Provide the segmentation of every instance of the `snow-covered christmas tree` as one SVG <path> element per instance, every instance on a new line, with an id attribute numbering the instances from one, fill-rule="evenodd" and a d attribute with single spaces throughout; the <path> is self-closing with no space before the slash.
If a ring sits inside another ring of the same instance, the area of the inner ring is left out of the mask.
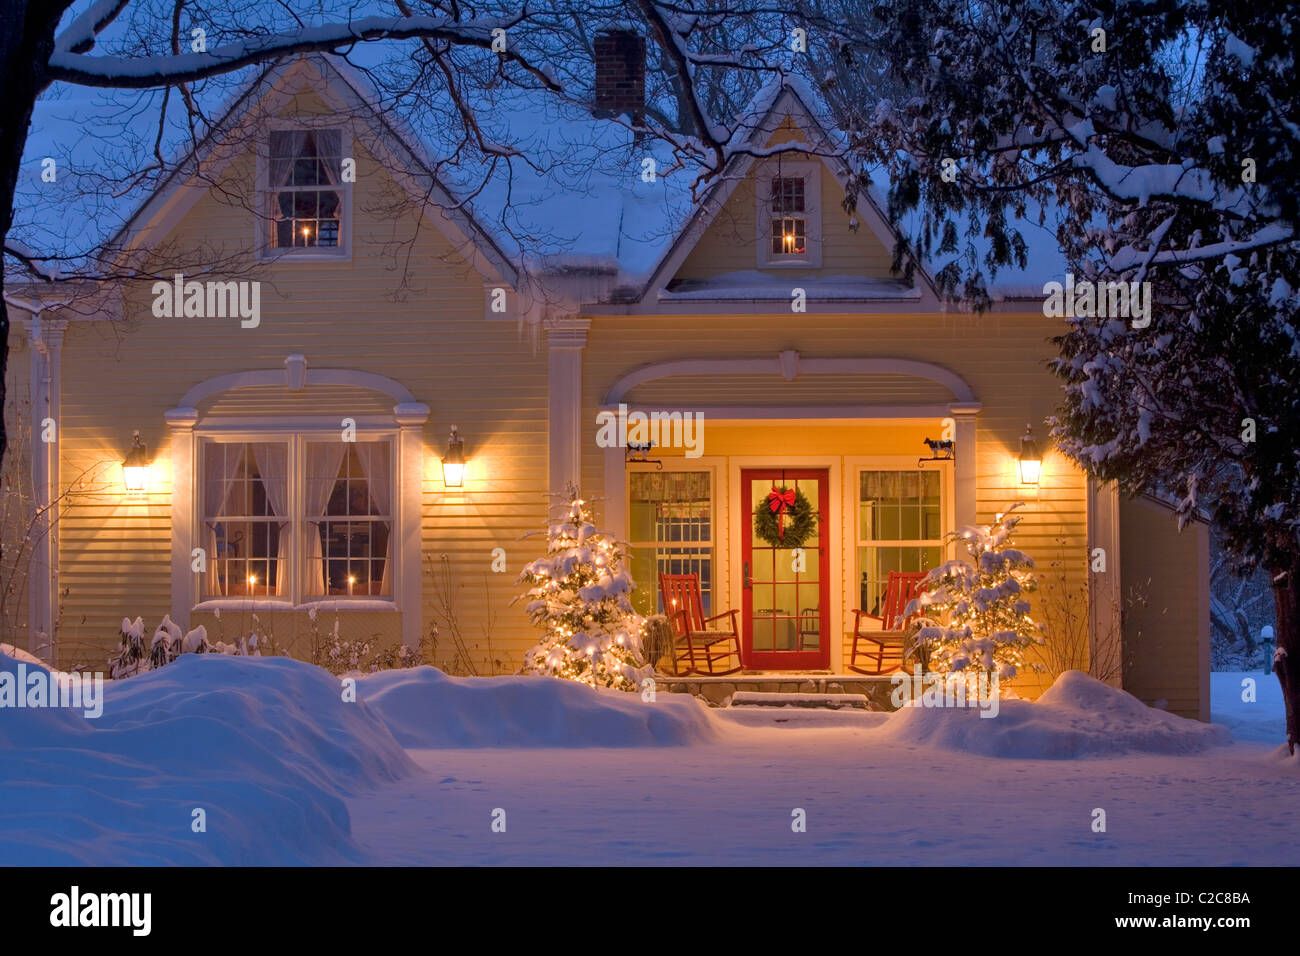
<path id="1" fill-rule="evenodd" d="M 923 592 L 907 606 L 906 614 L 919 614 L 912 655 L 924 659 L 928 667 L 937 671 L 996 671 L 999 680 L 1010 680 L 1022 669 L 1042 670 L 1041 664 L 1024 660 L 1027 647 L 1043 643 L 1042 625 L 1032 619 L 1025 595 L 1036 588 L 1033 559 L 1010 544 L 1020 517 L 1011 513 L 1022 504 L 1018 502 L 999 515 L 991 526 L 966 526 L 948 537 L 964 541 L 975 563 L 958 560 L 949 561 L 932 570 L 923 584 Z"/>
<path id="2" fill-rule="evenodd" d="M 549 523 L 547 555 L 526 565 L 516 582 L 529 588 L 520 597 L 532 622 L 545 631 L 538 644 L 525 655 L 523 673 L 539 673 L 629 691 L 637 689 L 638 678 L 649 670 L 639 660 L 644 621 L 631 607 L 630 595 L 635 585 L 626 569 L 626 546 L 593 524 L 585 502 L 575 488 L 570 488 L 562 518 Z"/>

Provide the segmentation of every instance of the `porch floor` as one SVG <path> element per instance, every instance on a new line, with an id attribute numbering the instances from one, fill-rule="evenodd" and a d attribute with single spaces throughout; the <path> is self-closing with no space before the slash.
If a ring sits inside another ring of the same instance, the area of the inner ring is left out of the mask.
<path id="1" fill-rule="evenodd" d="M 890 674 L 871 676 L 854 673 L 837 673 L 827 670 L 808 671 L 744 671 L 724 676 L 713 676 L 660 674 L 656 679 L 660 687 L 674 693 L 686 693 L 701 697 L 714 706 L 724 706 L 736 692 L 825 694 L 860 694 L 866 697 L 872 710 L 894 710 L 890 698 L 893 688 Z"/>

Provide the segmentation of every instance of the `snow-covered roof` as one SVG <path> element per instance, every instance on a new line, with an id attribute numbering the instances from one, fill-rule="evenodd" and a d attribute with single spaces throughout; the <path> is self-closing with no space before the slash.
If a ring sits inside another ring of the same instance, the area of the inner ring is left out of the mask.
<path id="1" fill-rule="evenodd" d="M 445 187 L 449 205 L 464 208 L 464 227 L 490 259 L 502 258 L 532 274 L 600 276 L 598 297 L 766 299 L 768 280 L 760 273 L 738 273 L 665 291 L 674 250 L 691 247 L 701 234 L 691 226 L 715 195 L 765 153 L 766 135 L 790 112 L 828 163 L 846 174 L 843 136 L 834 128 L 823 100 L 798 77 L 777 77 L 765 85 L 742 116 L 735 118 L 728 165 L 698 202 L 692 194 L 706 170 L 685 161 L 658 138 L 639 140 L 626 125 L 593 115 L 589 108 L 544 92 L 511 87 L 484 93 L 480 119 L 486 140 L 507 144 L 529 158 L 507 162 L 482 156 L 447 163 L 444 158 L 458 152 L 453 130 L 403 114 L 400 104 L 383 104 L 368 75 L 335 56 L 313 53 L 308 58 L 360 102 L 372 104 L 377 118 L 419 173 Z M 51 194 L 40 178 L 42 157 L 53 154 L 80 170 L 93 169 L 96 150 L 113 146 L 96 139 L 92 115 L 124 111 L 124 93 L 61 89 L 39 102 L 24 159 L 16 236 L 27 236 L 29 245 L 58 248 L 73 240 L 105 242 L 120 234 L 171 182 L 145 178 L 133 189 L 81 196 L 75 203 L 40 205 Z M 994 297 L 1041 296 L 1042 282 L 1066 271 L 1051 228 L 1020 222 L 1031 254 L 1027 269 L 1000 269 L 993 284 Z M 851 299 L 905 298 L 911 293 L 900 283 L 846 277 L 819 280 L 819 297 Z M 240 89 L 225 88 L 225 106 L 232 114 L 251 107 L 254 94 L 287 72 L 283 63 L 251 75 Z M 145 95 L 132 92 L 136 112 L 125 125 L 142 143 L 155 132 Z M 884 188 L 874 188 L 866 199 L 866 218 L 883 221 Z M 929 277 L 954 257 L 934 254 L 921 264 L 919 283 L 931 287 Z M 964 251 L 979 247 L 983 236 L 971 235 Z"/>

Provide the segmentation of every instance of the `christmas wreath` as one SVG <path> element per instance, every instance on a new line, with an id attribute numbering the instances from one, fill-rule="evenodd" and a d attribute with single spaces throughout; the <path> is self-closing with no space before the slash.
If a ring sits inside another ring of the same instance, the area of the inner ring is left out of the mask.
<path id="1" fill-rule="evenodd" d="M 778 488 L 774 485 L 772 491 L 755 507 L 754 518 L 755 531 L 761 539 L 778 548 L 799 548 L 815 533 L 817 521 L 809 501 L 802 491 L 790 488 Z"/>

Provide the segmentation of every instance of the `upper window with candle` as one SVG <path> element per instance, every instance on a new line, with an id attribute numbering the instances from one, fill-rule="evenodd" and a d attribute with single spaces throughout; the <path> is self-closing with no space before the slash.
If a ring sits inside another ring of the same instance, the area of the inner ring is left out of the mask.
<path id="1" fill-rule="evenodd" d="M 805 255 L 807 246 L 807 221 L 805 217 L 805 180 L 799 176 L 773 177 L 771 184 L 771 254 L 776 255 Z"/>
<path id="2" fill-rule="evenodd" d="M 268 256 L 339 256 L 347 253 L 347 216 L 351 190 L 343 175 L 343 135 L 340 129 L 293 129 L 271 131 L 269 135 L 268 161 L 265 168 L 268 210 L 268 233 L 265 245 Z"/>
<path id="3" fill-rule="evenodd" d="M 759 214 L 759 233 L 758 237 L 759 265 L 764 267 L 790 265 L 816 267 L 820 265 L 821 226 L 820 217 L 820 163 L 773 159 L 767 163 L 758 178 Z"/>

